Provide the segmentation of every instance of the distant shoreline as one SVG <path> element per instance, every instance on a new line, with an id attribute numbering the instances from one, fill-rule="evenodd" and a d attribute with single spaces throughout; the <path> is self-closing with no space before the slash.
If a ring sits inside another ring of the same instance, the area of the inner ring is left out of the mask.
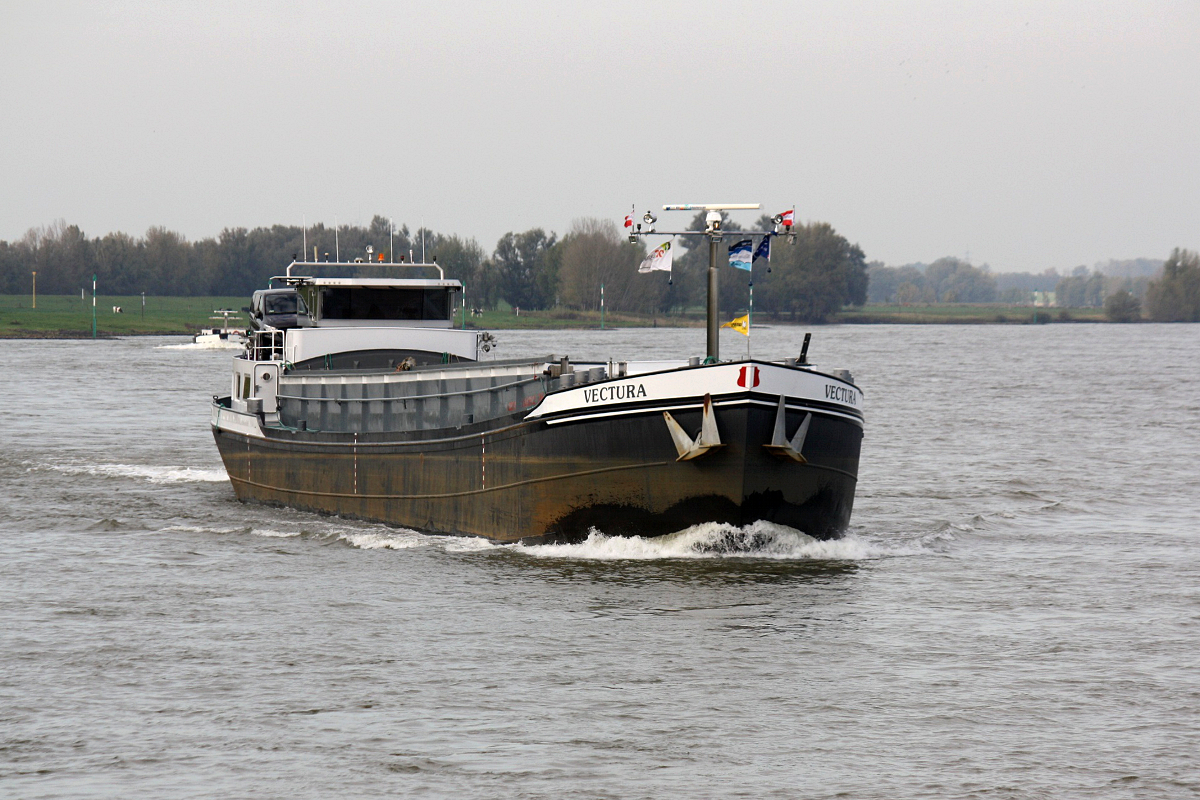
<path id="1" fill-rule="evenodd" d="M 838 319 L 825 323 L 812 323 L 773 321 L 769 324 L 754 324 L 753 329 L 766 329 L 774 327 L 817 327 L 827 325 L 1015 325 L 1081 323 L 1093 323 L 1114 324 L 1103 318 L 1086 318 L 1081 317 L 1068 320 L 1046 319 L 1035 323 L 1028 319 L 1010 319 L 1002 322 L 993 319 L 961 318 L 930 319 L 926 318 L 876 319 Z M 144 331 L 98 332 L 94 338 L 90 331 L 62 330 L 50 330 L 38 331 L 17 329 L 9 331 L 0 330 L 0 340 L 57 340 L 114 339 L 151 336 L 192 337 L 195 331 Z M 485 328 L 492 331 L 519 330 L 601 330 L 599 325 L 566 325 L 562 324 L 520 325 L 513 326 L 498 324 Z M 700 324 L 664 324 L 660 322 L 657 326 L 625 323 L 605 326 L 609 330 L 625 329 L 682 328 L 702 328 Z M 474 330 L 484 330 L 484 327 L 468 326 Z"/>
<path id="2" fill-rule="evenodd" d="M 927 304 L 910 306 L 872 305 L 844 310 L 823 324 L 866 325 L 870 324 L 945 325 L 1003 324 L 1007 325 L 1052 324 L 1075 322 L 1108 322 L 1102 309 L 1065 309 L 995 304 Z M 147 297 L 144 313 L 140 297 L 103 297 L 97 299 L 97 339 L 130 336 L 189 336 L 216 323 L 209 320 L 215 308 L 241 308 L 241 298 L 221 297 Z M 92 307 L 89 298 L 81 302 L 77 296 L 38 296 L 38 309 L 32 309 L 29 295 L 0 295 L 0 339 L 92 339 Z M 466 327 L 483 330 L 577 330 L 600 329 L 603 323 L 599 311 L 581 311 L 562 308 L 520 312 L 504 307 L 469 318 Z M 604 328 L 703 328 L 705 323 L 701 309 L 693 309 L 688 314 L 666 316 L 608 313 L 603 317 Z M 754 313 L 753 320 L 764 326 L 812 326 L 819 324 L 791 319 L 787 314 Z M 746 312 L 741 311 L 722 315 L 731 319 Z M 461 327 L 461 315 L 456 315 L 455 327 Z M 245 327 L 244 316 L 234 324 Z M 121 313 L 112 312 L 113 307 L 123 308 Z"/>
<path id="3" fill-rule="evenodd" d="M 142 332 L 124 332 L 116 334 L 106 332 L 102 333 L 98 332 L 94 338 L 91 332 L 67 331 L 29 331 L 17 330 L 15 331 L 0 331 L 0 339 L 17 340 L 64 340 L 103 339 L 109 340 L 135 336 L 172 335 L 188 336 L 192 334 L 182 333 L 178 334 L 155 332 L 146 333 Z"/>

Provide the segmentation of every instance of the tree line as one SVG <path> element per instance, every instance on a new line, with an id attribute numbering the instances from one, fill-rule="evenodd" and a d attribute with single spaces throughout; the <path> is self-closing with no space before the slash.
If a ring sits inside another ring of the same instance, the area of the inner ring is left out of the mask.
<path id="1" fill-rule="evenodd" d="M 708 244 L 702 237 L 677 237 L 673 272 L 638 273 L 648 247 L 661 243 L 654 236 L 632 244 L 613 220 L 577 219 L 563 236 L 538 228 L 503 235 L 489 255 L 475 239 L 405 226 L 393 229 L 389 220 L 377 214 L 367 226 L 285 226 L 224 229 L 219 236 L 191 242 L 178 233 L 154 226 L 138 239 L 121 231 L 89 239 L 79 227 L 61 221 L 33 230 L 15 242 L 0 241 L 0 294 L 26 294 L 35 270 L 39 292 L 47 294 L 90 292 L 94 274 L 104 295 L 250 296 L 294 260 L 364 261 L 353 268 L 363 278 L 397 274 L 395 268 L 375 260 L 436 260 L 448 276 L 464 282 L 471 306 L 493 308 L 501 303 L 532 310 L 556 307 L 592 311 L 599 309 L 602 285 L 608 311 L 671 315 L 704 306 L 707 289 Z M 729 268 L 727 253 L 733 237 L 726 236 L 718 252 L 722 313 L 746 310 L 753 280 L 755 311 L 799 321 L 823 321 L 846 305 L 861 305 L 866 301 L 867 273 L 864 253 L 826 223 L 817 222 L 793 227 L 794 237 L 774 236 L 770 264 L 758 261 L 750 273 Z M 772 230 L 771 220 L 764 216 L 757 222 L 758 230 Z M 704 220 L 700 213 L 688 229 L 703 230 Z"/>
<path id="2" fill-rule="evenodd" d="M 1129 322 L 1143 318 L 1159 322 L 1200 322 L 1200 254 L 1181 248 L 1175 248 L 1154 277 L 1109 275 L 1079 267 L 1058 282 L 1055 289 L 1057 306 L 1068 308 L 1103 308 L 1110 321 Z"/>
<path id="3" fill-rule="evenodd" d="M 1145 297 L 1146 312 L 1151 320 L 1167 322 L 1200 322 L 1200 254 L 1185 249 L 1175 248 L 1164 264 L 1159 277 L 1148 284 Z"/>
<path id="4" fill-rule="evenodd" d="M 945 257 L 926 265 L 907 265 L 899 267 L 888 267 L 875 261 L 868 269 L 869 283 L 869 300 L 878 303 L 894 303 L 904 305 L 918 303 L 989 303 L 998 300 L 997 281 L 986 269 L 973 266 L 967 262 L 953 257 Z"/>
<path id="5" fill-rule="evenodd" d="M 1149 283 L 1149 277 L 1113 276 L 1091 271 L 1085 266 L 1076 267 L 1069 275 L 1061 275 L 1053 268 L 1039 274 L 1023 273 L 992 273 L 987 265 L 977 267 L 961 259 L 946 256 L 930 264 L 912 264 L 899 267 L 889 267 L 877 262 L 868 265 L 870 302 L 888 304 L 941 303 L 1004 303 L 1019 304 L 1032 302 L 1034 292 L 1055 293 L 1058 307 L 1097 308 L 1104 306 L 1105 298 L 1120 290 L 1125 290 L 1139 298 L 1143 296 Z"/>
<path id="6" fill-rule="evenodd" d="M 159 226 L 136 238 L 121 231 L 90 239 L 78 227 L 61 221 L 28 232 L 20 241 L 0 241 L 0 294 L 26 294 L 35 270 L 40 293 L 69 294 L 90 289 L 93 274 L 106 295 L 248 296 L 281 272 L 292 259 L 365 261 L 354 269 L 367 278 L 396 273 L 394 267 L 368 262 L 381 253 L 386 260 L 436 259 L 448 276 L 463 281 L 471 306 L 494 308 L 501 302 L 524 309 L 561 308 L 598 311 L 602 286 L 609 311 L 672 315 L 704 307 L 707 288 L 708 244 L 702 237 L 677 237 L 673 272 L 637 273 L 645 252 L 667 238 L 646 237 L 632 244 L 612 220 L 580 219 L 562 236 L 539 228 L 504 234 L 489 254 L 475 239 L 423 229 L 393 228 L 387 218 L 376 215 L 367 226 L 284 226 L 224 229 L 218 237 L 193 241 Z M 825 321 L 842 308 L 867 303 L 952 303 L 1025 302 L 1032 291 L 1055 291 L 1059 307 L 1105 307 L 1112 318 L 1147 318 L 1164 321 L 1200 321 L 1200 265 L 1194 252 L 1176 248 L 1157 275 L 1107 275 L 1080 267 L 1065 277 L 1050 269 L 1040 275 L 998 274 L 953 257 L 898 268 L 866 262 L 863 251 L 824 222 L 796 225 L 793 237 L 774 236 L 770 264 L 758 260 L 750 273 L 729 268 L 726 255 L 734 237 L 726 236 L 718 250 L 721 313 L 729 315 L 748 309 L 752 283 L 755 314 L 808 322 Z M 751 228 L 768 232 L 774 225 L 764 215 Z M 705 215 L 697 214 L 687 229 L 702 230 Z"/>
<path id="7" fill-rule="evenodd" d="M 942 258 L 928 265 L 919 263 L 892 268 L 875 261 L 868 266 L 868 301 L 875 303 L 897 304 L 936 303 L 988 303 L 992 302 L 1029 303 L 1034 292 L 1054 292 L 1056 306 L 1060 308 L 1103 308 L 1109 320 L 1125 322 L 1145 318 L 1155 321 L 1200 321 L 1200 254 L 1176 247 L 1165 262 L 1137 259 L 1126 262 L 1108 262 L 1108 273 L 1079 265 L 1067 276 L 1050 269 L 1038 275 L 1019 273 L 992 274 L 986 266 L 977 267 L 954 257 Z M 1158 264 L 1162 266 L 1152 278 L 1146 268 Z"/>
<path id="8" fill-rule="evenodd" d="M 78 227 L 61 221 L 29 231 L 22 239 L 12 242 L 0 241 L 0 294 L 29 293 L 32 271 L 37 271 L 38 291 L 48 294 L 72 294 L 84 289 L 90 292 L 94 274 L 103 293 L 111 295 L 147 294 L 168 296 L 249 295 L 256 289 L 265 288 L 271 277 L 280 274 L 293 259 L 302 258 L 323 260 L 364 258 L 367 244 L 387 255 L 390 221 L 377 215 L 368 226 L 339 226 L 337 232 L 321 224 L 308 227 L 276 225 L 270 227 L 225 229 L 218 237 L 191 242 L 178 233 L 154 226 L 138 239 L 121 231 L 90 239 Z M 412 233 L 404 226 L 391 235 L 397 260 L 415 248 L 419 255 L 422 235 L 427 248 L 441 249 L 444 261 L 466 269 L 483 258 L 483 251 L 472 241 L 423 230 Z"/>

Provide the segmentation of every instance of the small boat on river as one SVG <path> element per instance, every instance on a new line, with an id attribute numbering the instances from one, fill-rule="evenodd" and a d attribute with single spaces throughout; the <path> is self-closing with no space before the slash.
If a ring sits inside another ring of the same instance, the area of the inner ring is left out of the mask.
<path id="1" fill-rule="evenodd" d="M 219 309 L 214 311 L 210 319 L 221 324 L 203 329 L 193 335 L 193 343 L 206 347 L 219 347 L 242 348 L 246 343 L 246 329 L 236 328 L 231 325 L 231 317 L 237 317 L 239 312 L 229 309 Z"/>
<path id="2" fill-rule="evenodd" d="M 491 333 L 452 327 L 460 282 L 446 278 L 437 264 L 395 264 L 404 277 L 356 278 L 356 263 L 292 262 L 272 293 L 294 294 L 294 314 L 282 328 L 253 317 L 248 347 L 233 360 L 230 395 L 212 399 L 211 428 L 238 499 L 374 521 L 435 533 L 478 536 L 499 542 L 578 541 L 595 529 L 611 535 L 657 536 L 709 521 L 744 525 L 761 519 L 783 524 L 818 538 L 837 537 L 847 528 L 854 500 L 863 428 L 863 394 L 846 370 L 817 370 L 804 356 L 721 361 L 712 350 L 716 328 L 710 318 L 710 354 L 684 360 L 580 362 L 559 354 L 495 359 Z"/>

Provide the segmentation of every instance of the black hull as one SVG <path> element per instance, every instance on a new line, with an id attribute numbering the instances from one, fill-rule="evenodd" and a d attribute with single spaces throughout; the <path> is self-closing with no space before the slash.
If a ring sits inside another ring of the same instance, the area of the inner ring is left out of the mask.
<path id="1" fill-rule="evenodd" d="M 238 499 L 447 534 L 481 536 L 498 542 L 579 540 L 593 528 L 612 535 L 659 536 L 707 521 L 743 525 L 762 519 L 786 525 L 817 538 L 835 538 L 845 531 L 852 511 L 862 434 L 861 424 L 843 416 L 815 411 L 804 447 L 805 464 L 777 456 L 762 445 L 771 443 L 778 397 L 747 395 L 717 398 L 716 417 L 723 446 L 690 461 L 680 461 L 660 409 L 584 417 L 556 424 L 551 420 L 524 421 L 517 415 L 480 426 L 438 432 L 443 437 L 397 441 L 384 435 L 326 434 L 265 427 L 262 437 L 213 428 L 215 437 Z M 699 398 L 691 409 L 671 412 L 685 430 L 694 433 L 702 424 Z M 795 431 L 807 411 L 796 408 L 787 411 L 787 432 Z"/>

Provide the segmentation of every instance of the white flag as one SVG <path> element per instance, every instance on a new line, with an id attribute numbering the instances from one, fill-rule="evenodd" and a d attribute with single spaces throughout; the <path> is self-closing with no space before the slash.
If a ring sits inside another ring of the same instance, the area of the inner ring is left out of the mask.
<path id="1" fill-rule="evenodd" d="M 664 270 L 670 272 L 672 268 L 672 257 L 671 242 L 668 241 L 655 248 L 641 263 L 638 269 L 639 273 L 646 273 L 657 270 Z"/>

